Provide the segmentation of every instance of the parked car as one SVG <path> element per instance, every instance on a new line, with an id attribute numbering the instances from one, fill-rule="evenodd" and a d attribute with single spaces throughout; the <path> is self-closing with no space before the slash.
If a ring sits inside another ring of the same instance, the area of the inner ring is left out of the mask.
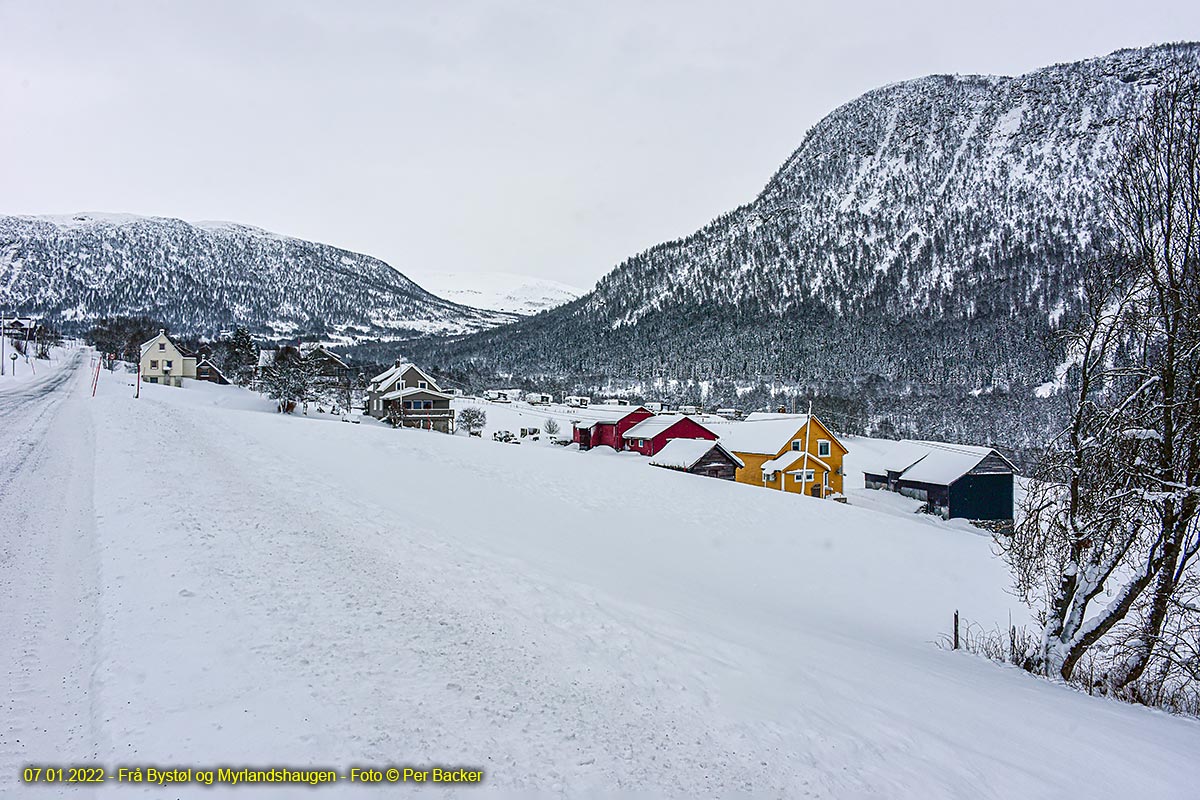
<path id="1" fill-rule="evenodd" d="M 563 399 L 567 406 L 577 408 L 588 408 L 591 402 L 591 398 L 586 396 L 568 396 Z"/>
<path id="2" fill-rule="evenodd" d="M 510 431 L 504 430 L 500 430 L 493 433 L 493 440 L 498 442 L 519 444 L 520 440 Z"/>

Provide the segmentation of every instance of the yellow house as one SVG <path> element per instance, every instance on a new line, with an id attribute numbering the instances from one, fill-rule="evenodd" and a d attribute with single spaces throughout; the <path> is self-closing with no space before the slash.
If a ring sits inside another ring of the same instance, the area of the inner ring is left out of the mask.
<path id="1" fill-rule="evenodd" d="M 161 328 L 158 335 L 141 346 L 140 357 L 140 372 L 142 380 L 147 382 L 181 387 L 183 378 L 197 378 L 196 368 L 197 358 L 184 355 Z"/>
<path id="2" fill-rule="evenodd" d="M 801 414 L 751 414 L 745 421 L 712 426 L 720 435 L 720 443 L 745 463 L 736 472 L 737 482 L 790 492 L 822 497 L 843 493 L 844 484 L 843 460 L 848 450 L 817 417 Z"/>

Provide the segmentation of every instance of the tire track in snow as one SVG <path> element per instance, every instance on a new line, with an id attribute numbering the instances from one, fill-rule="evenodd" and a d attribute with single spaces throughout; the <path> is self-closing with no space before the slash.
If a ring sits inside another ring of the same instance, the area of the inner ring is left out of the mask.
<path id="1" fill-rule="evenodd" d="M 94 441 L 84 391 L 83 351 L 76 351 L 71 361 L 49 375 L 21 385 L 0 390 L 0 558 L 0 670 L 7 689 L 0 701 L 0 794 L 17 787 L 24 764 L 84 763 L 93 760 L 97 750 L 91 700 L 91 681 L 95 658 L 96 616 L 93 485 Z M 45 795 L 91 796 L 91 788 L 53 787 Z"/>

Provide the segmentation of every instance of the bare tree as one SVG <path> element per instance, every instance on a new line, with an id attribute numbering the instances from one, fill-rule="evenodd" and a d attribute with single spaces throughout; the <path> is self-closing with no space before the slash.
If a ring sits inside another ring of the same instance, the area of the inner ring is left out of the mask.
<path id="1" fill-rule="evenodd" d="M 1122 142 L 1118 167 L 1106 198 L 1116 240 L 1111 255 L 1098 262 L 1085 280 L 1083 314 L 1068 346 L 1076 365 L 1070 424 L 1047 450 L 1024 504 L 1024 514 L 1006 548 L 1019 591 L 1038 608 L 1044 628 L 1039 652 L 1031 654 L 1029 667 L 1070 680 L 1081 658 L 1090 653 L 1103 661 L 1099 674 L 1107 687 L 1145 701 L 1144 676 L 1155 676 L 1157 691 L 1180 647 L 1194 646 L 1196 606 L 1181 598 L 1190 589 L 1200 538 L 1200 229 L 1200 82 L 1192 70 L 1165 77 L 1133 132 Z"/>

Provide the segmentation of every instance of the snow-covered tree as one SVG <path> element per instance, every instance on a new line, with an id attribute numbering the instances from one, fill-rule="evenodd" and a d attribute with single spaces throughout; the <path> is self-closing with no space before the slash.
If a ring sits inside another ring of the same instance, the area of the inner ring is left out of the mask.
<path id="1" fill-rule="evenodd" d="M 311 398 L 315 372 L 312 360 L 303 356 L 293 347 L 282 347 L 277 352 L 274 362 L 263 369 L 263 388 L 268 397 L 279 401 L 281 410 L 286 410 L 295 404 L 308 402 Z"/>
<path id="2" fill-rule="evenodd" d="M 486 425 L 486 412 L 481 408 L 474 406 L 469 406 L 461 411 L 458 416 L 458 424 L 472 434 L 480 433 Z"/>
<path id="3" fill-rule="evenodd" d="M 1180 664 L 1180 646 L 1193 653 L 1200 608 L 1193 602 L 1200 537 L 1200 309 L 1200 78 L 1189 70 L 1165 78 L 1133 133 L 1122 144 L 1119 166 L 1106 198 L 1117 240 L 1111 255 L 1096 263 L 1085 283 L 1083 316 L 1069 343 L 1075 363 L 1071 423 L 1047 450 L 1025 501 L 1024 513 L 1006 550 L 1021 592 L 1039 609 L 1044 628 L 1039 651 L 1030 655 L 1030 667 L 1070 680 L 1082 657 L 1092 655 L 1104 686 L 1139 700 L 1152 700 L 1172 675 L 1190 681 L 1200 672 L 1200 663 Z"/>
<path id="4" fill-rule="evenodd" d="M 247 328 L 243 326 L 238 326 L 231 337 L 224 345 L 224 357 L 221 366 L 227 376 L 237 383 L 242 384 L 248 383 L 252 377 L 258 360 L 258 350 Z"/>

